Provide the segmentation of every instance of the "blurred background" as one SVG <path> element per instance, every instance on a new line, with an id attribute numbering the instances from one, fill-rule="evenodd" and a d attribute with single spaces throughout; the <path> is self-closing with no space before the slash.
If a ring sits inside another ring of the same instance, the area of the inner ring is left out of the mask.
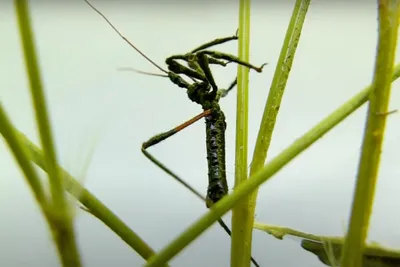
<path id="1" fill-rule="evenodd" d="M 166 79 L 116 70 L 123 66 L 154 72 L 159 71 L 130 47 L 83 1 L 43 1 L 30 2 L 41 67 L 60 163 L 156 250 L 161 249 L 206 211 L 205 204 L 146 159 L 140 151 L 141 144 L 153 135 L 170 129 L 202 111 L 201 107 L 189 101 L 185 92 Z M 280 111 L 268 157 L 272 158 L 322 119 L 371 82 L 376 50 L 377 26 L 376 1 L 339 1 L 317 0 L 311 2 Z M 256 221 L 282 225 L 321 235 L 343 235 L 347 226 L 366 114 L 364 106 L 283 169 L 259 189 Z M 153 60 L 163 66 L 167 56 L 188 51 L 209 40 L 234 34 L 238 24 L 238 1 L 111 1 L 91 0 L 93 4 L 105 14 L 119 30 Z M 1 141 L 0 146 L 0 227 L 0 266 L 57 266 L 58 260 L 47 227 L 27 186 L 5 143 Z M 253 0 L 251 13 L 251 62 L 257 65 L 268 62 L 262 74 L 250 72 L 249 165 L 268 91 L 295 1 L 271 1 Z M 39 145 L 14 9 L 12 1 L 2 1 L 0 21 L 2 36 L 0 55 L 0 99 L 16 127 Z M 400 183 L 399 145 L 400 135 L 400 116 L 397 112 L 388 118 L 375 204 L 368 239 L 399 249 L 400 197 L 397 193 Z M 202 121 L 151 149 L 155 156 L 204 194 L 207 187 L 207 171 L 204 122 Z M 79 211 L 77 221 L 80 248 L 85 266 L 140 266 L 144 261 L 112 232 L 89 214 Z M 290 238 L 280 241 L 255 229 L 253 241 L 253 255 L 262 266 L 323 266 L 315 256 L 302 250 L 298 239 Z M 230 239 L 216 223 L 171 262 L 171 266 L 229 266 Z M 236 101 L 233 93 L 220 102 L 227 118 L 226 147 L 228 186 L 233 187 Z M 215 67 L 213 71 L 219 87 L 227 87 L 235 76 L 236 68 L 233 64 L 225 68 Z M 400 108 L 400 83 L 394 82 L 390 109 Z M 233 42 L 214 49 L 236 54 L 237 44 Z M 224 217 L 230 224 L 230 213 Z M 86 165 L 86 158 L 90 158 L 90 166 Z"/>

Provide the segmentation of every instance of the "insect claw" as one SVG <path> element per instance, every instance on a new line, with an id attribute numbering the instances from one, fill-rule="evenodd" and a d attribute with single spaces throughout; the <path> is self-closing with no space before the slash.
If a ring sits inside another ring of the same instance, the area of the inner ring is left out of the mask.
<path id="1" fill-rule="evenodd" d="M 255 70 L 260 73 L 261 73 L 263 69 L 263 67 L 267 65 L 269 63 L 265 63 L 263 64 L 258 68 Z"/>

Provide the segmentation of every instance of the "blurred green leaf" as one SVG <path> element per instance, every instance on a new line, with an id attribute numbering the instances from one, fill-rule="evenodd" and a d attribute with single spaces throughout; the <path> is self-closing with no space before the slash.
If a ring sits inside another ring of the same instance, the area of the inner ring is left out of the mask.
<path id="1" fill-rule="evenodd" d="M 302 248 L 314 254 L 318 257 L 321 262 L 328 266 L 339 266 L 342 249 L 344 240 L 327 240 L 322 242 L 318 242 L 306 239 L 303 239 L 301 243 Z M 365 249 L 363 254 L 362 265 L 364 267 L 400 267 L 400 250 L 396 250 L 385 248 L 381 246 L 375 245 L 368 245 Z"/>

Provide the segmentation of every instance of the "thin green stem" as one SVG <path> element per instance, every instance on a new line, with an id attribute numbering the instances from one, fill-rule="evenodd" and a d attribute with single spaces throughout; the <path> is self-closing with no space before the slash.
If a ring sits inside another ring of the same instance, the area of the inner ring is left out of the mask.
<path id="1" fill-rule="evenodd" d="M 254 224 L 254 228 L 265 232 L 281 240 L 287 235 L 302 238 L 301 244 L 302 248 L 318 256 L 319 259 L 324 263 L 330 266 L 337 266 L 340 261 L 343 246 L 344 242 L 344 238 L 339 236 L 320 236 L 296 230 L 291 228 L 275 225 L 271 225 L 255 222 Z M 367 244 L 363 253 L 363 266 L 398 266 L 400 262 L 400 250 L 395 250 L 381 246 L 375 242 Z"/>
<path id="2" fill-rule="evenodd" d="M 344 247 L 344 251 L 341 266 L 346 267 L 360 267 L 362 263 L 362 255 L 369 225 L 379 167 L 389 102 L 390 98 L 391 78 L 395 56 L 400 12 L 400 1 L 390 0 L 378 0 L 379 28 L 379 35 L 377 56 L 373 82 L 374 88 L 370 95 L 368 114 L 365 131 L 358 173 L 349 226 L 349 230 Z"/>
<path id="3" fill-rule="evenodd" d="M 46 164 L 48 171 L 50 188 L 52 200 L 51 207 L 49 210 L 52 231 L 63 266 L 77 267 L 81 266 L 79 253 L 76 241 L 73 221 L 63 187 L 62 180 L 57 169 L 57 162 L 51 130 L 49 117 L 46 104 L 36 52 L 28 5 L 26 0 L 14 0 L 15 5 L 24 55 L 26 69 L 29 79 L 30 89 L 35 111 L 37 124 L 39 129 L 40 137 L 45 154 Z"/>
<path id="4" fill-rule="evenodd" d="M 237 102 L 236 131 L 235 176 L 235 188 L 240 184 L 248 179 L 247 165 L 248 143 L 248 98 L 249 76 L 249 68 L 238 65 Z M 248 209 L 248 197 L 242 199 L 232 210 L 231 260 L 231 267 L 250 266 L 251 252 L 251 239 L 252 227 Z M 238 55 L 241 60 L 249 63 L 250 29 L 250 0 L 240 0 L 239 7 L 239 34 Z"/>
<path id="5" fill-rule="evenodd" d="M 0 132 L 3 137 L 10 148 L 13 155 L 15 159 L 19 165 L 25 177 L 33 192 L 34 196 L 40 207 L 42 212 L 46 219 L 49 224 L 48 209 L 49 202 L 39 176 L 36 172 L 29 160 L 29 156 L 28 153 L 21 143 L 21 141 L 18 137 L 18 132 L 14 131 L 14 129 L 2 105 L 0 103 Z"/>
<path id="6" fill-rule="evenodd" d="M 343 238 L 339 237 L 320 236 L 304 232 L 299 231 L 288 227 L 285 227 L 277 225 L 270 225 L 262 223 L 256 222 L 254 224 L 254 228 L 260 230 L 261 230 L 273 236 L 278 239 L 282 240 L 283 239 L 285 235 L 289 235 L 315 241 L 323 241 L 328 240 L 328 239 L 332 241 L 335 240 L 342 240 L 343 242 Z"/>
<path id="7" fill-rule="evenodd" d="M 250 168 L 250 176 L 253 175 L 263 167 L 267 157 L 267 153 L 270 145 L 274 128 L 284 92 L 300 37 L 305 17 L 311 0 L 297 0 L 295 4 L 282 47 L 267 100 L 261 122 Z M 247 206 L 248 207 L 246 215 L 247 223 L 243 231 L 244 237 L 249 247 L 247 252 L 251 253 L 252 236 L 252 232 L 258 189 L 250 195 Z"/>
<path id="8" fill-rule="evenodd" d="M 301 247 L 305 250 L 312 253 L 318 257 L 320 261 L 326 265 L 334 267 L 341 266 L 340 262 L 343 250 L 344 238 L 332 237 L 327 237 L 323 240 L 319 241 L 315 241 L 308 239 L 303 239 L 301 242 Z M 400 266 L 400 251 L 389 248 L 384 247 L 375 243 L 370 244 L 366 244 L 363 250 L 362 261 L 362 267 L 395 267 Z"/>
<path id="9" fill-rule="evenodd" d="M 67 171 L 60 167 L 58 167 L 66 190 L 78 200 L 87 208 L 89 212 L 100 220 L 123 240 L 143 258 L 148 259 L 155 254 L 154 250 L 148 245 L 117 216 L 106 206 L 86 189 L 70 175 Z M 43 151 L 29 140 L 25 135 L 14 129 L 18 136 L 18 138 L 23 145 L 29 159 L 45 171 L 47 170 Z"/>
<path id="10" fill-rule="evenodd" d="M 57 162 L 51 130 L 50 122 L 46 104 L 36 52 L 33 33 L 31 25 L 31 20 L 27 1 L 23 0 L 16 0 L 15 5 L 17 13 L 24 55 L 26 69 L 29 79 L 30 89 L 32 100 L 33 102 L 42 145 L 44 150 L 47 164 L 49 164 L 48 171 L 51 178 L 50 181 L 52 196 L 55 207 L 65 212 L 67 204 L 64 195 L 61 179 L 56 170 Z"/>
<path id="11" fill-rule="evenodd" d="M 372 90 L 372 86 L 368 86 L 332 113 L 310 130 L 268 163 L 258 172 L 237 187 L 232 194 L 228 195 L 212 206 L 210 210 L 158 253 L 151 258 L 145 266 L 150 267 L 155 267 L 164 264 L 176 255 L 194 240 L 244 197 L 248 195 L 282 168 L 294 158 L 324 135 L 367 101 L 369 95 Z M 393 81 L 400 76 L 400 63 L 395 69 L 392 78 Z"/>
<path id="12" fill-rule="evenodd" d="M 310 0 L 297 0 L 295 4 L 286 34 L 272 82 L 263 115 L 250 168 L 250 175 L 256 172 L 263 167 L 267 157 L 268 149 L 270 145 L 273 131 L 283 95 L 292 65 L 300 37 L 302 28 L 310 2 Z M 255 191 L 252 196 L 254 201 L 256 200 L 257 194 Z"/>

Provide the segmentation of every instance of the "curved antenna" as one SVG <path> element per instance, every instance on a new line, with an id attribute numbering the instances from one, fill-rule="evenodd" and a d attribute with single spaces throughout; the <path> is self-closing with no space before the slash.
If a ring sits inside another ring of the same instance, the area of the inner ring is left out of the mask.
<path id="1" fill-rule="evenodd" d="M 149 72 L 139 70 L 129 67 L 120 67 L 122 68 L 118 68 L 117 70 L 122 71 L 131 71 L 141 74 L 152 76 L 165 77 L 169 77 L 168 75 L 160 74 Z"/>
<path id="2" fill-rule="evenodd" d="M 105 15 L 104 15 L 87 0 L 84 0 L 89 6 L 101 16 L 118 35 L 134 49 L 141 55 L 146 59 L 152 64 L 160 70 L 165 73 L 169 73 L 167 71 L 162 68 L 153 61 L 143 53 L 134 45 L 124 36 L 122 34 L 106 17 Z"/>

